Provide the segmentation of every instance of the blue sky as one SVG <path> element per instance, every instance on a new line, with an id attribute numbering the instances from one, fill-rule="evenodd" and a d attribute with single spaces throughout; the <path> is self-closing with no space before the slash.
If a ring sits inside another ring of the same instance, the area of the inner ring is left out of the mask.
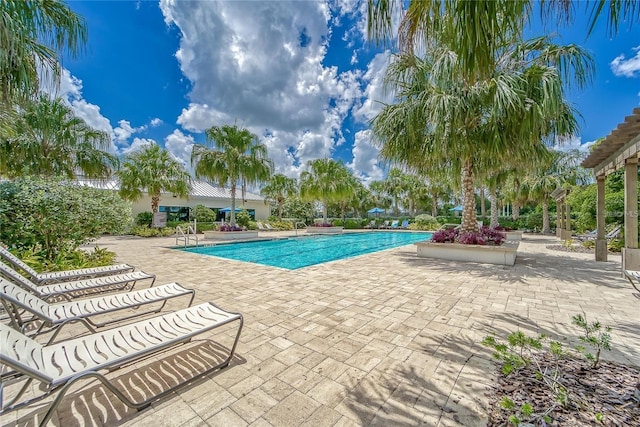
<path id="1" fill-rule="evenodd" d="M 380 101 L 389 101 L 389 95 L 383 89 L 381 81 L 390 55 L 366 41 L 366 4 L 358 1 L 337 0 L 327 3 L 311 1 L 242 1 L 226 2 L 161 0 L 155 1 L 72 1 L 69 6 L 87 19 L 89 35 L 86 51 L 78 58 L 63 60 L 65 71 L 59 92 L 88 123 L 111 134 L 115 151 L 122 154 L 152 142 L 162 145 L 187 164 L 193 144 L 204 141 L 203 130 L 214 125 L 230 124 L 236 121 L 258 135 L 267 146 L 278 172 L 297 177 L 308 160 L 328 156 L 341 159 L 365 181 L 384 178 L 384 168 L 377 160 L 378 149 L 371 144 L 367 123 L 380 109 Z M 623 26 L 616 37 L 608 38 L 603 24 L 587 40 L 584 17 L 578 16 L 573 25 L 559 31 L 558 43 L 578 43 L 590 50 L 598 64 L 594 84 L 585 90 L 568 94 L 584 118 L 581 131 L 569 145 L 575 148 L 605 136 L 640 104 L 640 27 Z M 541 34 L 540 26 L 534 26 L 531 34 Z"/>

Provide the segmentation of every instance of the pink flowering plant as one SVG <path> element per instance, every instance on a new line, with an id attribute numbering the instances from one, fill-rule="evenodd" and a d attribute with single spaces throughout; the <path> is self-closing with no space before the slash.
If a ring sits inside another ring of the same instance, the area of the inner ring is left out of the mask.
<path id="1" fill-rule="evenodd" d="M 314 227 L 333 227 L 333 224 L 328 222 L 318 222 L 313 224 Z"/>
<path id="2" fill-rule="evenodd" d="M 218 226 L 218 231 L 223 232 L 243 231 L 244 230 L 243 228 L 236 225 L 232 225 L 228 223 L 225 223 Z"/>
<path id="3" fill-rule="evenodd" d="M 506 240 L 506 234 L 501 231 L 486 226 L 482 227 L 481 231 L 461 233 L 460 231 L 453 228 L 449 228 L 444 230 L 439 230 L 432 235 L 431 241 L 438 243 L 455 243 L 481 245 L 488 245 L 499 246 Z"/>

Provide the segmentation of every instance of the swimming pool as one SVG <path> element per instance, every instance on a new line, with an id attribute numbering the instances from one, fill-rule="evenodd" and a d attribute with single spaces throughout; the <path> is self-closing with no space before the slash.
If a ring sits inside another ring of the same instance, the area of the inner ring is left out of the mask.
<path id="1" fill-rule="evenodd" d="M 335 235 L 319 235 L 296 237 L 274 240 L 224 244 L 206 247 L 199 247 L 180 249 L 190 252 L 277 267 L 293 270 L 309 266 L 356 256 L 401 246 L 430 239 L 432 233 L 404 232 L 366 232 L 364 233 L 350 233 Z"/>

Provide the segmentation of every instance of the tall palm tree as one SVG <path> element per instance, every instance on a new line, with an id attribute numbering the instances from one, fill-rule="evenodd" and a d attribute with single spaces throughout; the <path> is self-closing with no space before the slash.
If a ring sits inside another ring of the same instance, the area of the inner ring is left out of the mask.
<path id="1" fill-rule="evenodd" d="M 231 226 L 235 226 L 235 214 L 237 186 L 240 184 L 243 189 L 245 185 L 252 185 L 268 180 L 273 169 L 273 162 L 268 158 L 266 146 L 258 142 L 258 137 L 249 131 L 234 125 L 213 126 L 205 131 L 208 142 L 213 144 L 213 148 L 198 144 L 194 146 L 191 157 L 191 162 L 195 167 L 195 176 L 217 182 L 222 187 L 229 185 L 231 193 L 231 211 L 230 222 Z"/>
<path id="2" fill-rule="evenodd" d="M 270 202 L 275 204 L 278 210 L 278 219 L 282 221 L 282 214 L 283 206 L 287 199 L 297 194 L 297 183 L 295 179 L 286 176 L 282 174 L 276 174 L 271 176 L 266 186 L 261 189 L 261 194 L 265 197 L 265 201 Z"/>
<path id="3" fill-rule="evenodd" d="M 564 99 L 563 82 L 557 64 L 576 64 L 573 68 L 577 73 L 591 69 L 592 59 L 581 49 L 575 46 L 564 47 L 553 45 L 548 38 L 543 37 L 523 42 L 515 40 L 504 46 L 500 57 L 494 59 L 492 75 L 484 79 L 466 80 L 461 70 L 464 65 L 443 40 L 435 40 L 433 46 L 423 58 L 412 55 L 399 55 L 387 70 L 387 82 L 396 92 L 397 104 L 385 106 L 372 123 L 374 136 L 381 147 L 381 156 L 417 170 L 438 169 L 460 171 L 463 196 L 462 230 L 473 231 L 476 227 L 474 180 L 477 172 L 502 160 L 532 158 L 543 151 L 543 139 L 575 132 L 577 125 L 573 109 Z"/>
<path id="4" fill-rule="evenodd" d="M 314 201 L 321 201 L 323 212 L 323 222 L 327 223 L 327 217 L 328 205 L 331 203 L 339 203 L 345 196 L 349 196 L 353 190 L 350 184 L 344 179 L 347 175 L 348 171 L 342 163 L 332 159 L 325 158 L 309 161 L 306 166 L 307 170 L 303 171 L 300 177 L 300 195 L 303 200 Z"/>
<path id="5" fill-rule="evenodd" d="M 141 198 L 145 190 L 151 198 L 151 207 L 153 214 L 157 213 L 162 192 L 168 192 L 180 197 L 188 198 L 191 187 L 191 177 L 182 164 L 167 151 L 156 144 L 150 144 L 127 155 L 121 168 L 117 173 L 120 183 L 120 195 L 127 200 L 135 201 Z"/>
<path id="6" fill-rule="evenodd" d="M 397 168 L 392 168 L 388 173 L 384 181 L 384 184 L 386 192 L 393 200 L 394 211 L 394 215 L 397 216 L 399 215 L 399 202 L 406 192 L 406 184 L 405 173 L 401 169 Z"/>
<path id="7" fill-rule="evenodd" d="M 361 181 L 357 180 L 356 179 L 354 192 L 354 196 L 348 205 L 353 211 L 355 217 L 360 217 L 364 214 L 370 209 L 376 206 L 376 201 L 374 196 L 371 190 L 366 187 Z"/>
<path id="8" fill-rule="evenodd" d="M 22 104 L 37 93 L 40 85 L 39 76 L 50 79 L 54 84 L 58 83 L 61 70 L 57 55 L 65 54 L 76 56 L 85 45 L 87 37 L 87 29 L 85 20 L 74 12 L 60 0 L 37 1 L 33 0 L 3 0 L 0 4 L 0 114 L 9 112 L 14 104 Z"/>
<path id="9" fill-rule="evenodd" d="M 90 177 L 107 178 L 118 163 L 117 157 L 107 151 L 110 145 L 110 137 L 108 133 L 92 128 L 82 119 L 74 115 L 70 107 L 60 99 L 54 99 L 41 95 L 38 99 L 29 103 L 19 111 L 13 126 L 16 131 L 15 137 L 0 138 L 0 173 L 11 177 L 27 175 L 75 177 L 78 172 Z"/>
<path id="10" fill-rule="evenodd" d="M 388 195 L 386 191 L 385 181 L 379 180 L 381 181 L 372 181 L 369 187 L 373 195 L 375 204 L 376 206 L 381 208 L 388 209 L 392 204 L 392 199 Z"/>
<path id="11" fill-rule="evenodd" d="M 408 4 L 402 0 L 368 0 L 368 33 L 370 38 L 378 42 L 395 38 L 394 18 L 402 14 L 397 36 L 398 44 L 401 52 L 410 54 L 428 45 L 434 37 L 448 40 L 451 49 L 459 58 L 461 72 L 467 81 L 482 80 L 493 74 L 494 62 L 506 44 L 514 39 L 522 39 L 526 27 L 537 14 L 546 23 L 562 25 L 572 23 L 575 11 L 574 2 L 570 0 L 546 0 L 542 1 L 528 0 L 503 1 L 487 0 L 410 0 Z M 610 35 L 614 35 L 623 23 L 640 22 L 640 3 L 635 0 L 598 0 L 583 3 L 589 17 L 588 34 L 592 32 L 596 24 L 606 12 L 607 26 Z M 577 73 L 582 77 L 588 76 L 588 69 Z M 568 68 L 563 68 L 568 74 L 572 71 Z M 587 79 L 579 82 L 586 83 Z"/>

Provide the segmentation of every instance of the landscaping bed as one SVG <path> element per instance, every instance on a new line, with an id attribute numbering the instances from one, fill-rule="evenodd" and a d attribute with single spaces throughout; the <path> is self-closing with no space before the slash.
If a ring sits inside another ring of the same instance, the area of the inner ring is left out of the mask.
<path id="1" fill-rule="evenodd" d="M 550 414 L 552 421 L 547 426 L 589 426 L 594 425 L 617 426 L 640 426 L 640 391 L 636 388 L 640 382 L 640 369 L 603 361 L 598 368 L 590 369 L 583 361 L 568 358 L 563 361 L 562 383 L 566 385 L 574 395 L 574 400 L 581 403 L 570 404 L 565 407 L 559 406 Z M 488 426 L 508 426 L 511 412 L 501 408 L 500 403 L 505 396 L 512 400 L 519 407 L 528 401 L 534 408 L 552 408 L 556 402 L 546 386 L 535 380 L 535 369 L 528 365 L 518 376 L 506 377 L 499 376 L 498 383 L 488 394 L 490 404 Z M 540 358 L 541 366 L 551 370 L 555 362 L 548 353 Z M 544 425 L 536 422 L 535 426 Z"/>

